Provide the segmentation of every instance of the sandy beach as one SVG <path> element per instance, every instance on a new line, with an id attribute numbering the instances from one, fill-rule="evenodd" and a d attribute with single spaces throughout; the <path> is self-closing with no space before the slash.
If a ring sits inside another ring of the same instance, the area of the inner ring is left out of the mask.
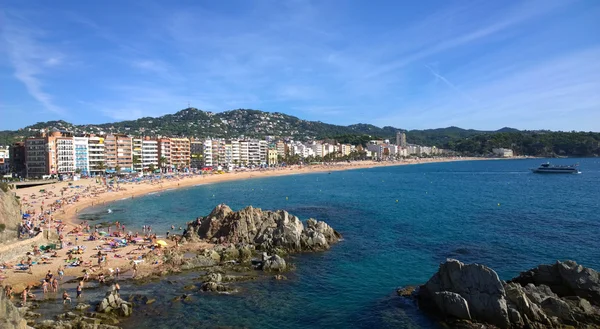
<path id="1" fill-rule="evenodd" d="M 82 258 L 88 265 L 64 269 L 66 277 L 83 277 L 83 268 L 93 271 L 92 278 L 100 272 L 97 262 L 97 252 L 108 242 L 103 239 L 88 242 L 89 233 L 68 233 L 79 226 L 78 213 L 87 207 L 125 198 L 131 198 L 158 191 L 227 181 L 310 173 L 390 166 L 420 164 L 425 163 L 476 160 L 484 160 L 480 158 L 461 158 L 447 158 L 412 160 L 392 162 L 381 162 L 365 161 L 327 165 L 297 166 L 265 170 L 242 171 L 222 174 L 186 175 L 176 176 L 166 179 L 119 184 L 117 188 L 109 189 L 103 184 L 95 179 L 85 179 L 73 182 L 62 182 L 41 186 L 24 188 L 16 190 L 16 194 L 20 197 L 23 213 L 28 212 L 35 216 L 41 213 L 43 208 L 47 213 L 49 205 L 56 204 L 56 200 L 62 200 L 60 207 L 51 211 L 50 215 L 53 220 L 64 224 L 65 240 L 68 244 L 67 248 L 57 250 L 56 257 L 40 260 L 33 266 L 31 275 L 25 270 L 5 269 L 0 272 L 0 281 L 3 285 L 10 284 L 16 293 L 22 290 L 28 285 L 39 286 L 41 281 L 49 270 L 56 275 L 59 265 L 64 266 L 68 250 L 80 245 L 86 250 L 76 256 Z M 160 248 L 150 251 L 148 249 L 138 250 L 139 244 L 128 246 L 107 252 L 107 262 L 101 271 L 110 276 L 118 266 L 122 274 L 121 278 L 131 278 L 131 264 L 133 260 L 142 260 L 142 255 L 150 252 L 160 254 Z M 159 262 L 155 264 L 140 263 L 139 272 L 143 274 L 162 265 Z M 27 258 L 25 254 L 8 262 L 8 265 L 14 265 Z M 202 248 L 208 245 L 196 246 L 185 245 L 185 248 Z M 128 228 L 127 231 L 142 231 L 141 228 Z M 48 230 L 56 230 L 52 226 Z"/>

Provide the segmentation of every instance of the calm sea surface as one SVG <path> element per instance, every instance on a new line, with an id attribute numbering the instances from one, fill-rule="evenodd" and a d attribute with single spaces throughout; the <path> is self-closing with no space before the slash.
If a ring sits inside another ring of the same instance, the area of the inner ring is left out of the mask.
<path id="1" fill-rule="evenodd" d="M 188 221 L 207 214 L 219 203 L 226 203 L 235 210 L 251 205 L 267 209 L 284 209 L 304 220 L 312 217 L 326 222 L 343 234 L 345 240 L 323 253 L 298 255 L 290 259 L 297 266 L 286 281 L 276 281 L 266 276 L 259 280 L 237 284 L 241 291 L 233 295 L 218 295 L 194 292 L 192 302 L 171 302 L 198 273 L 193 272 L 171 277 L 146 285 L 125 284 L 124 293 L 143 293 L 158 298 L 156 303 L 138 308 L 132 318 L 123 323 L 125 328 L 245 327 L 250 328 L 320 328 L 324 327 L 391 328 L 438 328 L 435 324 L 417 310 L 413 304 L 393 295 L 396 287 L 423 283 L 436 271 L 439 263 L 450 257 L 466 262 L 477 262 L 493 267 L 504 280 L 536 265 L 570 258 L 584 265 L 600 270 L 600 159 L 552 159 L 553 163 L 563 164 L 580 163 L 581 175 L 542 175 L 529 173 L 528 168 L 539 166 L 543 160 L 537 160 L 477 161 L 402 166 L 235 181 L 157 193 L 86 210 L 82 217 L 102 221 L 118 221 L 141 232 L 141 225 L 152 225 L 155 231 L 163 236 L 170 225 L 183 226 Z M 103 290 L 86 294 L 91 301 L 98 300 Z"/>

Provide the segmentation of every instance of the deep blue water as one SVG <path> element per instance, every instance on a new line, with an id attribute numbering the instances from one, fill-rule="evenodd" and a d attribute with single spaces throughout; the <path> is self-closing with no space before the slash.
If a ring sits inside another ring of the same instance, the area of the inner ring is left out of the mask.
<path id="1" fill-rule="evenodd" d="M 267 278 L 240 284 L 242 291 L 234 295 L 194 294 L 194 300 L 188 303 L 170 302 L 171 298 L 182 293 L 188 278 L 195 277 L 199 273 L 189 273 L 174 277 L 176 283 L 159 282 L 145 286 L 129 285 L 124 290 L 147 293 L 160 297 L 155 304 L 141 309 L 133 318 L 124 323 L 125 328 L 245 327 L 252 328 L 320 328 L 324 327 L 391 328 L 438 328 L 434 323 L 418 311 L 413 304 L 393 295 L 396 287 L 423 283 L 436 271 L 439 263 L 450 257 L 466 262 L 482 263 L 495 269 L 503 280 L 539 264 L 569 259 L 600 270 L 600 159 L 552 159 L 552 163 L 569 164 L 577 160 L 583 173 L 579 175 L 543 175 L 530 173 L 527 169 L 539 165 L 543 160 L 474 161 L 389 167 L 244 180 L 174 190 L 116 202 L 87 210 L 81 217 L 123 222 L 129 228 L 151 225 L 161 235 L 172 225 L 183 226 L 188 221 L 207 214 L 219 203 L 226 203 L 235 210 L 251 205 L 267 209 L 285 209 L 304 220 L 311 217 L 326 221 L 346 238 L 327 252 L 293 256 L 290 261 L 297 266 L 286 281 L 275 281 Z"/>

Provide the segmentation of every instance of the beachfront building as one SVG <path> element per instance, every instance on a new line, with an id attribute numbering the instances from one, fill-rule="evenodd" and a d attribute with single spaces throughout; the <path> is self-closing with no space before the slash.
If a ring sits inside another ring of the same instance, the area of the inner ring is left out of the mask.
<path id="1" fill-rule="evenodd" d="M 105 152 L 104 137 L 94 136 L 90 136 L 88 139 L 88 153 L 89 171 L 91 175 L 101 175 L 105 173 L 106 167 L 106 159 Z"/>
<path id="2" fill-rule="evenodd" d="M 350 154 L 351 153 L 353 148 L 352 145 L 346 144 L 341 144 L 340 147 L 340 151 L 342 156 L 346 156 Z"/>
<path id="3" fill-rule="evenodd" d="M 64 136 L 56 137 L 56 166 L 58 174 L 73 174 L 75 171 L 75 153 L 74 142 L 73 137 Z"/>
<path id="4" fill-rule="evenodd" d="M 268 162 L 268 152 L 269 148 L 268 144 L 266 140 L 260 140 L 259 143 L 260 160 L 260 164 L 267 164 Z"/>
<path id="5" fill-rule="evenodd" d="M 224 163 L 225 165 L 229 165 L 233 163 L 232 152 L 232 146 L 231 141 L 226 141 L 224 147 Z"/>
<path id="6" fill-rule="evenodd" d="M 133 170 L 137 172 L 143 172 L 142 155 L 143 139 L 141 138 L 133 138 L 132 141 L 132 156 Z"/>
<path id="7" fill-rule="evenodd" d="M 142 142 L 142 146 L 141 159 L 142 170 L 145 171 L 149 170 L 153 167 L 155 170 L 159 168 L 158 157 L 158 141 L 152 140 L 147 136 Z"/>
<path id="8" fill-rule="evenodd" d="M 278 153 L 279 156 L 284 157 L 286 156 L 286 151 L 287 147 L 285 143 L 286 142 L 280 141 L 279 140 L 276 144 L 276 149 Z"/>
<path id="9" fill-rule="evenodd" d="M 277 149 L 269 149 L 268 152 L 268 164 L 269 166 L 273 166 L 278 164 L 278 158 L 279 154 Z"/>
<path id="10" fill-rule="evenodd" d="M 159 165 L 162 171 L 167 171 L 167 168 L 171 168 L 172 163 L 171 162 L 171 140 L 168 138 L 162 138 L 158 139 L 158 151 Z"/>
<path id="11" fill-rule="evenodd" d="M 249 140 L 248 143 L 248 163 L 252 165 L 258 165 L 261 163 L 261 159 L 260 144 L 258 140 Z"/>
<path id="12" fill-rule="evenodd" d="M 238 165 L 240 164 L 240 144 L 239 140 L 232 140 L 231 142 L 231 146 L 232 150 L 231 153 L 232 161 L 231 163 L 237 166 Z"/>
<path id="13" fill-rule="evenodd" d="M 106 136 L 104 141 L 106 158 L 106 167 L 119 172 L 131 172 L 133 169 L 133 145 L 131 137 L 121 134 L 111 134 Z"/>
<path id="14" fill-rule="evenodd" d="M 47 149 L 47 141 L 46 137 L 36 137 L 32 138 L 28 138 L 25 142 L 25 155 L 26 173 L 26 177 L 33 178 L 40 177 L 51 173 L 50 164 L 49 149 Z"/>
<path id="15" fill-rule="evenodd" d="M 213 161 L 212 144 L 212 140 L 210 139 L 205 139 L 203 142 L 203 148 L 202 152 L 203 156 L 203 166 L 206 167 L 211 167 L 214 165 Z"/>
<path id="16" fill-rule="evenodd" d="M 25 142 L 15 142 L 10 148 L 10 155 L 9 153 L 10 161 L 10 169 L 12 173 L 20 177 L 26 176 L 25 148 Z"/>
<path id="17" fill-rule="evenodd" d="M 5 174 L 9 172 L 10 164 L 10 147 L 8 146 L 0 146 L 0 174 Z"/>
<path id="18" fill-rule="evenodd" d="M 224 165 L 226 160 L 225 155 L 225 149 L 226 149 L 224 140 L 220 139 L 219 141 L 218 139 L 218 144 L 213 143 L 213 154 L 217 154 L 217 165 Z M 216 152 L 215 149 L 215 144 L 216 146 Z"/>
<path id="19" fill-rule="evenodd" d="M 312 149 L 315 156 L 316 157 L 322 157 L 323 155 L 323 146 L 321 143 L 317 142 L 313 142 L 311 146 Z"/>
<path id="20" fill-rule="evenodd" d="M 201 169 L 204 165 L 204 155 L 203 157 L 204 149 L 204 141 L 200 140 L 191 140 L 190 143 L 190 167 L 192 168 Z"/>
<path id="21" fill-rule="evenodd" d="M 248 165 L 249 161 L 248 154 L 248 141 L 244 140 L 240 141 L 239 140 L 240 150 L 240 155 L 239 157 L 240 161 L 240 165 L 244 166 Z"/>
<path id="22" fill-rule="evenodd" d="M 75 162 L 74 164 L 75 168 L 75 172 L 85 175 L 90 175 L 89 150 L 89 145 L 88 137 L 74 137 L 73 139 L 75 158 Z"/>
<path id="23" fill-rule="evenodd" d="M 170 138 L 171 156 L 171 164 L 174 168 L 181 169 L 187 167 L 189 167 L 190 163 L 190 140 L 187 138 Z"/>

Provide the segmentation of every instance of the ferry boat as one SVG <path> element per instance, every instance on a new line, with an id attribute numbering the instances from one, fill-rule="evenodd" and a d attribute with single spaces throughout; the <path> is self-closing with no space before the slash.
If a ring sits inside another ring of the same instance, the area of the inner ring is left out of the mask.
<path id="1" fill-rule="evenodd" d="M 531 169 L 533 173 L 556 173 L 579 174 L 580 172 L 577 167 L 577 165 L 563 166 L 556 165 L 552 165 L 548 162 L 549 163 L 544 163 L 540 165 L 540 167 Z"/>

